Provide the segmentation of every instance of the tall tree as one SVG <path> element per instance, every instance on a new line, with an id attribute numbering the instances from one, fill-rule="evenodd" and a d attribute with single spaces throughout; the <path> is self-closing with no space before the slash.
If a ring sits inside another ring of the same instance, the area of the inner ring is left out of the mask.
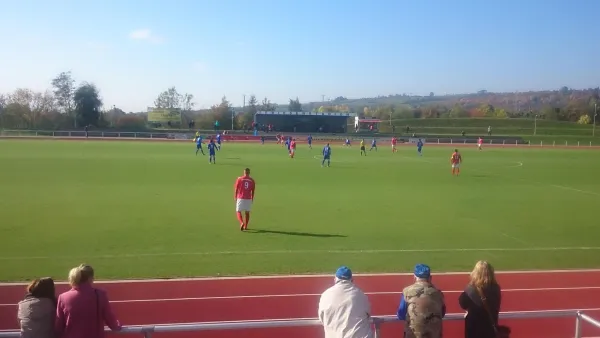
<path id="1" fill-rule="evenodd" d="M 97 87 L 93 84 L 83 82 L 75 92 L 74 97 L 75 109 L 76 115 L 80 123 L 84 126 L 92 125 L 97 126 L 100 119 L 100 111 L 102 106 L 102 102 Z"/>
<path id="2" fill-rule="evenodd" d="M 165 91 L 159 94 L 159 95 L 154 102 L 156 108 L 169 109 L 182 108 L 183 96 L 179 94 L 175 86 L 169 88 Z M 190 99 L 190 103 L 193 97 L 193 95 Z"/>
<path id="3" fill-rule="evenodd" d="M 248 103 L 246 107 L 246 112 L 250 113 L 253 116 L 258 110 L 258 101 L 255 95 L 253 93 L 249 98 Z"/>
<path id="4" fill-rule="evenodd" d="M 183 110 L 187 112 L 192 111 L 195 105 L 195 102 L 193 102 L 194 97 L 192 94 L 186 93 L 181 97 L 181 106 Z"/>
<path id="5" fill-rule="evenodd" d="M 289 101 L 288 110 L 291 112 L 301 112 L 302 110 L 302 106 L 298 98 L 294 99 L 296 100 L 290 99 Z"/>
<path id="6" fill-rule="evenodd" d="M 215 120 L 220 122 L 220 125 L 224 128 L 230 127 L 232 122 L 232 117 L 233 111 L 231 105 L 225 96 L 223 96 L 220 104 L 211 106 L 211 111 L 213 115 Z"/>
<path id="7" fill-rule="evenodd" d="M 272 103 L 271 102 L 267 97 L 265 97 L 262 102 L 260 106 L 260 111 L 274 111 L 277 109 L 277 105 Z"/>
<path id="8" fill-rule="evenodd" d="M 61 72 L 57 77 L 53 79 L 51 83 L 53 88 L 53 92 L 56 99 L 58 105 L 62 110 L 62 112 L 73 116 L 74 124 L 75 128 L 77 126 L 77 122 L 75 114 L 73 114 L 75 85 L 75 82 L 70 71 L 66 72 Z"/>

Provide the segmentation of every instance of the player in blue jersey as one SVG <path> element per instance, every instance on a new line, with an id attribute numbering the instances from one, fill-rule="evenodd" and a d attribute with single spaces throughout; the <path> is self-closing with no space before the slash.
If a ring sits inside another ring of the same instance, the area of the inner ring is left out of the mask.
<path id="1" fill-rule="evenodd" d="M 202 154 L 203 155 L 205 155 L 202 148 L 202 143 L 203 139 L 202 136 L 197 136 L 195 142 L 196 140 L 196 148 L 197 146 L 196 155 L 197 155 L 199 150 Z"/>
<path id="2" fill-rule="evenodd" d="M 371 145 L 370 151 L 372 151 L 374 148 L 377 152 L 377 142 L 375 138 L 373 138 Z"/>
<path id="3" fill-rule="evenodd" d="M 286 141 L 285 142 L 286 148 L 287 146 L 288 154 L 291 154 L 291 137 L 287 137 Z"/>
<path id="4" fill-rule="evenodd" d="M 217 145 L 218 145 L 217 147 L 219 151 L 221 148 L 221 133 L 218 133 L 216 136 Z"/>
<path id="5" fill-rule="evenodd" d="M 216 152 L 218 149 L 217 145 L 215 144 L 214 139 L 213 140 L 212 138 L 208 144 L 209 159 L 209 163 L 216 164 Z"/>
<path id="6" fill-rule="evenodd" d="M 263 136 L 261 136 L 260 139 L 262 145 L 264 145 L 265 139 L 265 137 Z"/>
<path id="7" fill-rule="evenodd" d="M 351 142 L 349 138 L 346 138 L 345 142 L 345 146 L 351 146 Z"/>
<path id="8" fill-rule="evenodd" d="M 310 133 L 307 138 L 308 145 L 311 150 L 312 148 L 312 136 Z"/>
<path id="9" fill-rule="evenodd" d="M 331 151 L 332 153 L 331 148 L 329 143 L 327 143 L 322 152 L 323 154 L 322 167 L 324 166 L 325 162 L 326 160 L 327 162 L 327 166 L 330 167 L 330 163 Z"/>
<path id="10" fill-rule="evenodd" d="M 423 143 L 421 139 L 419 139 L 417 143 L 417 149 L 419 156 L 422 156 L 422 151 Z"/>

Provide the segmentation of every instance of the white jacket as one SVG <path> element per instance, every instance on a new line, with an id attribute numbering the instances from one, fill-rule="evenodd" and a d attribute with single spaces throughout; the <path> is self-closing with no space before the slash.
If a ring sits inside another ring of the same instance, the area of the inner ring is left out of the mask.
<path id="1" fill-rule="evenodd" d="M 373 333 L 370 323 L 370 319 L 371 309 L 369 300 L 365 293 L 350 281 L 338 280 L 335 285 L 326 290 L 321 296 L 319 304 L 318 313 L 319 318 L 324 327 L 325 338 L 373 338 Z"/>

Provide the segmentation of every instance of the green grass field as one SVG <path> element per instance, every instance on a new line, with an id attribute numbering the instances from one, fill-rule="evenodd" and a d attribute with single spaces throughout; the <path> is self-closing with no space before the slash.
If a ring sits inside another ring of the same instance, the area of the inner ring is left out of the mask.
<path id="1" fill-rule="evenodd" d="M 387 144 L 361 158 L 357 145 L 350 149 L 334 144 L 331 169 L 320 167 L 320 147 L 312 150 L 300 143 L 296 160 L 291 160 L 280 146 L 252 144 L 226 144 L 217 155 L 217 165 L 209 165 L 206 157 L 194 155 L 194 143 L 0 140 L 0 280 L 20 280 L 49 275 L 64 280 L 69 268 L 84 261 L 93 264 L 102 278 L 124 278 L 331 272 L 339 264 L 348 264 L 357 272 L 405 272 L 418 262 L 426 262 L 436 270 L 469 270 L 477 259 L 491 259 L 499 269 L 536 269 L 600 267 L 600 150 L 575 150 L 516 148 L 487 148 L 479 153 L 473 146 L 461 147 L 464 159 L 461 177 L 450 176 L 449 156 L 452 148 L 425 146 L 424 157 L 417 157 L 414 147 L 403 147 L 394 155 Z M 234 212 L 233 183 L 244 167 L 250 167 L 257 182 L 257 195 L 250 225 L 254 232 L 240 233 Z"/>

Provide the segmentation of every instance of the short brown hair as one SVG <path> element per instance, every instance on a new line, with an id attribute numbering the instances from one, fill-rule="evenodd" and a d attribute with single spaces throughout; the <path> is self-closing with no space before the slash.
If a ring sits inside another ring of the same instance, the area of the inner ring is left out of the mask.
<path id="1" fill-rule="evenodd" d="M 249 168 L 245 168 L 244 171 L 246 174 L 250 174 L 250 169 Z"/>

